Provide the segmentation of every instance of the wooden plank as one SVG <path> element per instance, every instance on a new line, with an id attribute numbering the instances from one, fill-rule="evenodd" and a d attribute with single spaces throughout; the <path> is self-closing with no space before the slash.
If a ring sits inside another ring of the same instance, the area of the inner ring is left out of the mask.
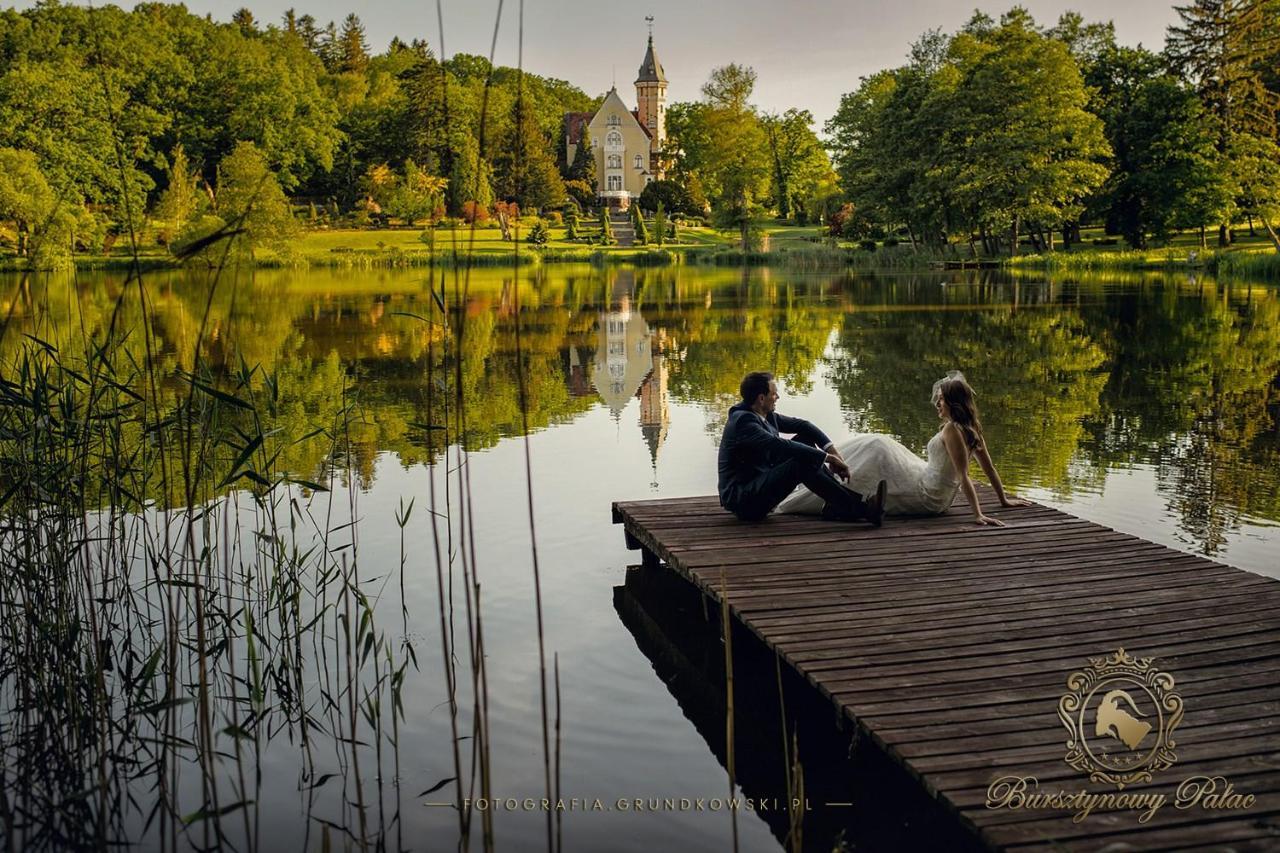
<path id="1" fill-rule="evenodd" d="M 1006 528 L 977 528 L 962 509 L 923 519 L 890 519 L 883 528 L 824 522 L 814 517 L 772 516 L 758 524 L 743 523 L 721 509 L 714 497 L 615 503 L 612 516 L 633 540 L 719 603 L 724 575 L 731 614 L 793 668 L 992 848 L 1022 849 L 1051 843 L 1066 849 L 1097 849 L 1111 843 L 1150 849 L 1209 846 L 1219 837 L 1236 849 L 1271 849 L 1280 837 L 1280 582 L 1085 521 L 1047 507 L 1001 508 L 982 487 L 983 506 L 1011 523 Z M 1176 812 L 1139 828 L 1132 813 L 1096 814 L 1078 824 L 1063 814 L 987 810 L 985 789 L 998 774 L 1037 775 L 1043 784 L 1086 787 L 1089 780 L 1064 762 L 1066 733 L 1056 715 L 1067 675 L 1121 645 L 1142 656 L 1155 656 L 1186 700 L 1187 716 L 1178 732 L 1179 771 L 1232 775 L 1271 795 L 1265 808 L 1242 814 Z"/>

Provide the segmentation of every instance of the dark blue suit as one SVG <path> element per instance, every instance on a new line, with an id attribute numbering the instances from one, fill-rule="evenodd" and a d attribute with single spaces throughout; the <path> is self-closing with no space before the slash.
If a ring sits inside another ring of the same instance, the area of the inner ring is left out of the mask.
<path id="1" fill-rule="evenodd" d="M 849 511 L 861 505 L 860 497 L 840 484 L 824 465 L 826 454 L 822 448 L 831 443 L 828 437 L 813 424 L 805 420 L 772 413 L 766 418 L 761 418 L 744 402 L 731 407 L 719 449 L 718 460 L 718 489 L 721 505 L 745 520 L 761 520 L 799 484 L 803 483 L 829 503 Z M 795 434 L 794 439 L 783 439 L 780 432 Z"/>

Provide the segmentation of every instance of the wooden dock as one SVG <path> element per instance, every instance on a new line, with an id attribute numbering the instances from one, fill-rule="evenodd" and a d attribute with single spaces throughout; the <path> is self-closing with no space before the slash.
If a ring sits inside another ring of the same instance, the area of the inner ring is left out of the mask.
<path id="1" fill-rule="evenodd" d="M 777 514 L 756 525 L 739 522 L 708 497 L 614 503 L 614 522 L 623 524 L 628 546 L 642 550 L 646 563 L 663 562 L 719 603 L 723 582 L 733 616 L 808 681 L 991 849 L 1116 850 L 1280 850 L 1280 582 L 1175 550 L 1042 506 L 1000 509 L 984 490 L 984 508 L 1011 526 L 983 529 L 968 522 L 967 507 L 931 519 L 888 519 L 882 529 Z M 1021 810 L 987 808 L 987 788 L 1000 776 L 1036 777 L 1041 791 L 1116 792 L 1117 786 L 1094 782 L 1065 761 L 1068 732 L 1057 714 L 1068 676 L 1121 648 L 1172 675 L 1186 714 L 1174 733 L 1177 762 L 1124 791 L 1167 794 L 1168 802 L 1145 824 L 1138 823 L 1139 810 L 1099 810 L 1076 822 L 1071 809 Z M 1248 809 L 1175 808 L 1173 790 L 1191 776 L 1220 776 L 1257 801 Z"/>

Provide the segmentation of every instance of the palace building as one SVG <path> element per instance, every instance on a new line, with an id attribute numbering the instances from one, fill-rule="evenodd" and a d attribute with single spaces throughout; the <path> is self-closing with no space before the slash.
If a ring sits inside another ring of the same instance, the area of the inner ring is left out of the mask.
<path id="1" fill-rule="evenodd" d="M 591 144 L 595 154 L 598 197 L 604 205 L 625 209 L 638 197 L 649 182 L 663 179 L 663 169 L 659 154 L 666 139 L 666 102 L 667 80 L 654 51 L 652 34 L 650 34 L 647 49 L 635 81 L 637 109 L 628 109 L 614 85 L 596 113 L 567 113 L 565 117 L 566 163 L 574 163 L 583 128 L 588 128 Z"/>

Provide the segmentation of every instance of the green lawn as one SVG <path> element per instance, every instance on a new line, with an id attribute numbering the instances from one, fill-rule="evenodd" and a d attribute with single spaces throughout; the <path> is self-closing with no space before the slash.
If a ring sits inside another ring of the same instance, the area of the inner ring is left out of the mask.
<path id="1" fill-rule="evenodd" d="M 417 228 L 305 230 L 290 242 L 288 252 L 258 251 L 258 260 L 269 265 L 306 264 L 316 266 L 375 265 L 424 261 L 428 248 Z M 1029 247 L 1021 247 L 1017 264 L 1089 268 L 1117 267 L 1132 268 L 1182 265 L 1200 251 L 1198 232 L 1178 233 L 1168 244 L 1140 251 L 1128 250 L 1123 241 L 1105 236 L 1100 226 L 1083 230 L 1083 242 L 1050 254 L 1035 255 Z M 467 226 L 434 229 L 436 253 L 459 252 L 498 265 L 515 250 L 512 243 L 502 240 L 500 228 L 487 225 L 473 229 Z M 564 226 L 552 226 L 546 250 L 551 260 L 586 260 L 590 256 L 616 256 L 621 262 L 657 246 L 600 246 L 591 241 L 600 233 L 599 220 L 583 220 L 578 229 L 584 237 L 572 242 L 566 239 Z M 826 236 L 823 227 L 782 224 L 771 218 L 761 218 L 754 226 L 766 235 L 768 253 L 785 253 L 798 260 L 809 251 L 832 253 L 830 243 L 817 238 Z M 738 234 L 705 227 L 679 227 L 677 244 L 668 240 L 662 248 L 673 252 L 738 248 Z M 1238 227 L 1230 255 L 1269 255 L 1273 247 L 1260 226 L 1252 236 L 1246 227 Z M 127 244 L 119 240 L 110 256 L 77 254 L 76 263 L 88 267 L 127 264 Z M 165 265 L 171 258 L 164 247 L 148 241 L 139 248 L 145 262 Z M 1216 232 L 1208 235 L 1209 254 L 1216 254 Z M 521 222 L 521 236 L 526 239 L 533 221 Z M 840 241 L 840 248 L 856 249 L 856 243 Z M 0 257 L 0 267 L 18 260 Z M 526 243 L 521 246 L 522 253 L 532 250 Z M 652 219 L 646 222 L 652 235 Z M 873 265 L 875 256 L 865 256 Z M 899 246 L 908 246 L 899 237 Z"/>
<path id="2" fill-rule="evenodd" d="M 428 247 L 421 239 L 422 231 L 417 229 L 337 229 L 308 231 L 292 242 L 296 254 L 307 261 L 323 262 L 346 253 L 372 253 L 398 251 L 408 253 L 426 252 Z M 503 241 L 500 228 L 484 226 L 474 229 L 464 226 L 453 229 L 438 228 L 434 231 L 436 252 L 451 251 L 456 247 L 459 251 L 479 255 L 510 254 L 513 250 L 512 242 Z M 723 233 L 706 227 L 683 227 L 678 228 L 678 243 L 666 242 L 664 248 L 707 246 L 732 246 L 736 244 L 736 235 Z M 602 246 L 585 239 L 570 241 L 565 238 L 565 227 L 552 225 L 546 249 L 599 251 L 606 254 L 634 252 L 637 247 Z M 579 233 L 591 237 L 599 234 L 600 226 L 598 221 L 585 220 L 579 224 Z M 529 225 L 522 223 L 520 231 L 522 243 L 529 233 Z M 779 227 L 779 231 L 796 231 L 801 229 Z M 648 224 L 652 234 L 651 220 Z"/>

